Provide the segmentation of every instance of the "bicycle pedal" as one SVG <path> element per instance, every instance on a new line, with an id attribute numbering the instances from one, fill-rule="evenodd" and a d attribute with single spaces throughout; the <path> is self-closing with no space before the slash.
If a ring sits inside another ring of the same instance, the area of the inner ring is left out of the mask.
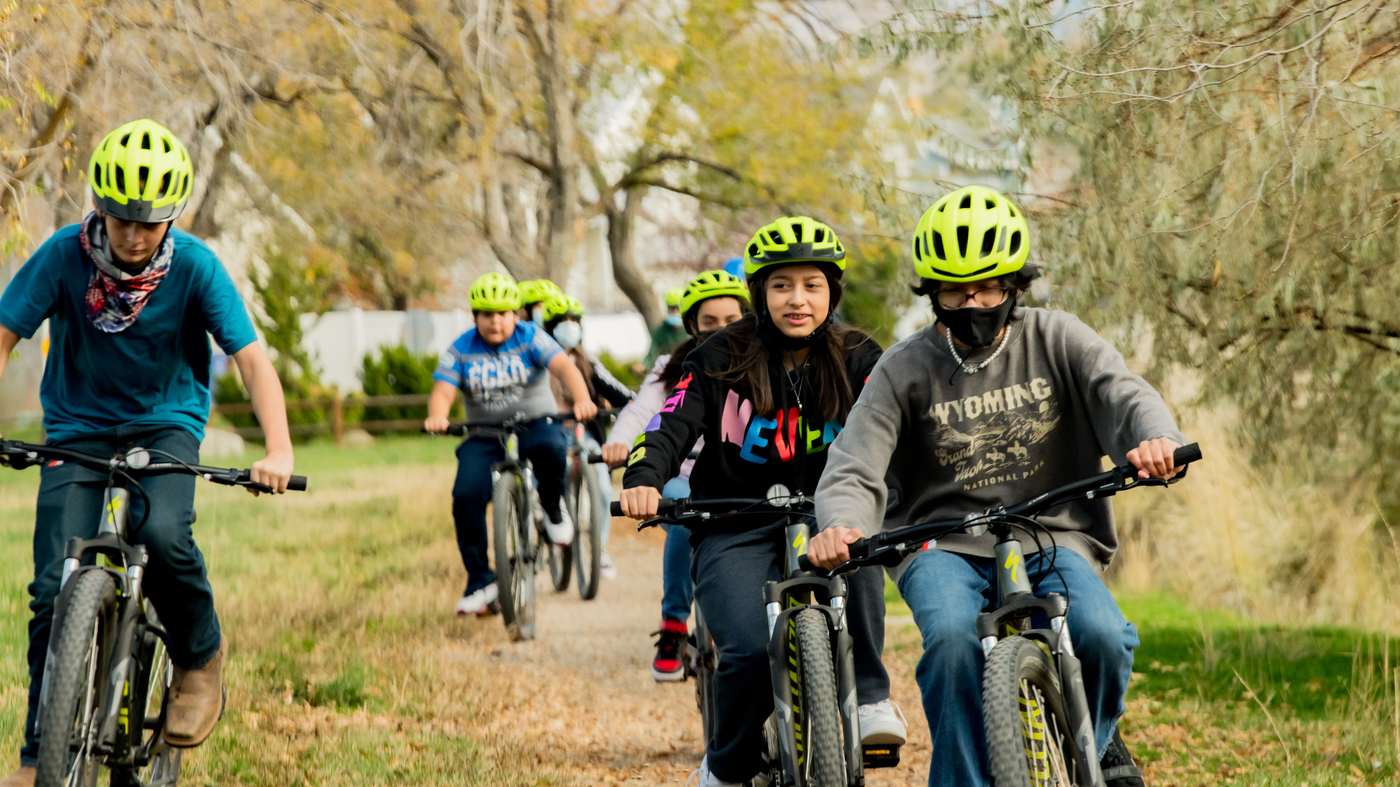
<path id="1" fill-rule="evenodd" d="M 889 768 L 896 767 L 900 761 L 900 744 L 876 744 L 862 746 L 864 768 Z"/>

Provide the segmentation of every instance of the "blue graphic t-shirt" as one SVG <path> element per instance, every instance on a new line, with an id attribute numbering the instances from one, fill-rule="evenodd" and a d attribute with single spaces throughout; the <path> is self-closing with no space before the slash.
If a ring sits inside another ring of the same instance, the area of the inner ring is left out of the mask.
<path id="1" fill-rule="evenodd" d="M 0 296 L 0 324 L 22 337 L 30 339 L 45 319 L 50 320 L 50 344 L 40 391 L 45 427 L 50 441 L 59 441 L 118 426 L 180 426 L 201 439 L 209 416 L 211 361 L 210 334 L 228 356 L 257 340 L 249 315 L 226 270 L 203 241 L 173 227 L 174 253 L 168 272 L 132 325 L 117 333 L 105 333 L 94 326 L 86 315 L 85 297 L 94 266 L 81 247 L 78 223 L 60 229 L 29 258 Z"/>
<path id="2" fill-rule="evenodd" d="M 558 407 L 550 389 L 547 368 L 549 361 L 564 350 L 535 322 L 520 321 L 511 336 L 498 346 L 489 346 L 474 328 L 463 334 L 442 354 L 433 379 L 453 384 L 465 393 L 467 421 L 495 421 L 521 414 L 530 419 L 558 412 Z"/>

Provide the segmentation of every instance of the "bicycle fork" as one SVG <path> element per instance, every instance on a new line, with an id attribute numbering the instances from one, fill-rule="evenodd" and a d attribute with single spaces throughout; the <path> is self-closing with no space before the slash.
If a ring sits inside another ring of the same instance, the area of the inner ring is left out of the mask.
<path id="1" fill-rule="evenodd" d="M 1052 635 L 1048 643 L 1054 656 L 1071 733 L 1081 753 L 1077 771 L 1086 776 L 1086 783 L 1092 787 L 1104 785 L 1094 732 L 1093 717 L 1088 705 L 1081 663 L 1074 651 L 1066 617 L 1067 605 L 1063 596 L 1053 592 L 1043 599 L 1035 597 L 1027 573 L 1021 542 L 1011 535 L 1010 527 L 993 525 L 992 529 L 998 540 L 995 547 L 998 601 L 996 611 L 980 613 L 975 626 L 986 657 L 1004 636 L 1020 635 L 1026 628 L 1033 613 L 1043 613 L 1049 621 Z"/>
<path id="2" fill-rule="evenodd" d="M 831 634 L 844 745 L 843 756 L 846 768 L 848 785 L 864 785 L 864 768 L 853 658 L 853 642 L 846 621 L 846 582 L 844 577 L 821 578 L 797 569 L 797 558 L 805 554 L 810 527 L 799 516 L 787 526 L 785 533 L 784 581 L 765 584 L 769 640 L 768 649 L 775 708 L 778 718 L 778 746 L 784 773 L 790 779 L 782 787 L 805 787 L 807 782 L 801 766 L 806 761 L 804 732 L 796 729 L 796 715 L 806 698 L 800 696 L 794 646 L 796 614 L 806 609 L 815 609 L 826 615 Z M 798 600 L 814 593 L 818 604 L 808 604 Z"/>

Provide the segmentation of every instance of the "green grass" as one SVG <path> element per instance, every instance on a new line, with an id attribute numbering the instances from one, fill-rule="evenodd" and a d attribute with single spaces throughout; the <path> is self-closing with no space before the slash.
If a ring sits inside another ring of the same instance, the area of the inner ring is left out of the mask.
<path id="1" fill-rule="evenodd" d="M 479 636 L 483 628 L 460 624 L 445 614 L 462 582 L 447 498 L 454 466 L 452 441 L 404 437 L 381 439 L 370 446 L 344 450 L 324 441 L 297 447 L 297 472 L 310 476 L 310 493 L 268 498 L 210 484 L 198 485 L 195 535 L 210 567 L 221 623 L 231 643 L 226 680 L 230 689 L 229 709 L 211 740 L 187 758 L 182 785 L 514 785 L 564 784 L 570 781 L 520 747 L 474 739 L 467 731 L 495 702 L 477 672 L 453 663 L 454 641 Z M 0 686 L 0 744 L 16 752 L 21 738 L 27 675 L 24 668 L 33 507 L 39 472 L 0 472 L 0 567 L 10 579 L 0 591 Z M 207 463 L 246 467 L 258 454 Z"/>

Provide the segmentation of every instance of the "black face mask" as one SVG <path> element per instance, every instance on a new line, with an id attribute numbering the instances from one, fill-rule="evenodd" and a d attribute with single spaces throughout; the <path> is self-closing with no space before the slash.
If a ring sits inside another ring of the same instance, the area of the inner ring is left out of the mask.
<path id="1" fill-rule="evenodd" d="M 954 338 L 969 347 L 978 348 L 990 346 L 996 339 L 1002 328 L 1008 323 L 1011 312 L 1017 303 L 1014 294 L 998 306 L 988 308 L 970 307 L 948 310 L 940 306 L 936 297 L 931 298 L 937 321 L 946 325 Z"/>

